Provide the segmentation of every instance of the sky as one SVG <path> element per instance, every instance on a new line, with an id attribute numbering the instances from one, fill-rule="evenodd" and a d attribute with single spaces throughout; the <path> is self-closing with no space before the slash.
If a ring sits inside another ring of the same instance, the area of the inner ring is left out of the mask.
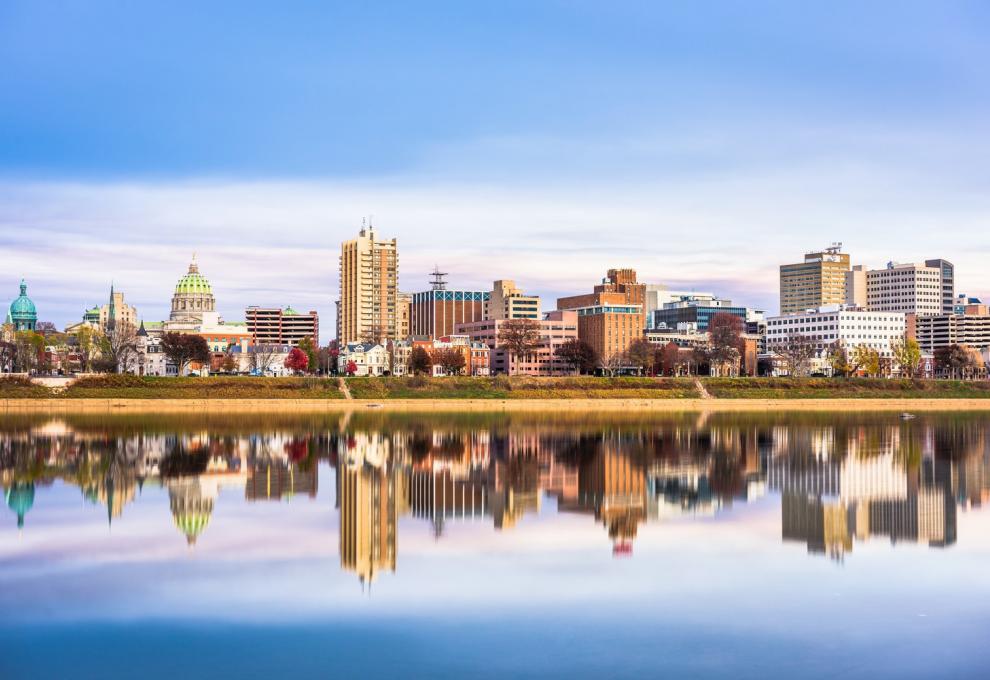
<path id="1" fill-rule="evenodd" d="M 10 0 L 0 4 L 0 301 L 14 298 L 23 276 L 42 319 L 63 327 L 106 298 L 111 280 L 146 321 L 167 318 L 172 290 L 195 251 L 225 319 L 237 320 L 250 303 L 319 310 L 324 342 L 331 338 L 340 241 L 354 236 L 367 217 L 382 237 L 399 239 L 401 290 L 424 290 L 434 264 L 449 273 L 450 287 L 483 288 L 503 277 L 547 298 L 587 291 L 612 267 L 636 267 L 642 281 L 721 294 L 747 306 L 777 311 L 777 266 L 839 240 L 856 263 L 874 266 L 943 256 L 957 265 L 957 292 L 990 297 L 990 165 L 990 5 L 978 2 L 512 2 L 333 3 L 303 2 L 44 3 Z"/>

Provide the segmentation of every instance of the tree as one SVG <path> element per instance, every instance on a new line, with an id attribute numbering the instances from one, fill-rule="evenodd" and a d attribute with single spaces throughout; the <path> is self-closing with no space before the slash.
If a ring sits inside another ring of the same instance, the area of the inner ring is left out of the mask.
<path id="1" fill-rule="evenodd" d="M 4 341 L 0 341 L 0 373 L 7 372 L 11 372 L 13 369 L 16 356 L 16 345 L 14 342 Z"/>
<path id="2" fill-rule="evenodd" d="M 335 339 L 327 346 L 320 349 L 318 354 L 319 358 L 319 364 L 321 368 L 326 370 L 327 374 L 333 373 L 337 373 L 337 363 L 339 355 L 339 347 L 338 343 Z"/>
<path id="3" fill-rule="evenodd" d="M 894 360 L 904 377 L 915 377 L 918 372 L 922 357 L 920 346 L 916 340 L 905 335 L 903 339 L 891 343 L 891 347 Z"/>
<path id="4" fill-rule="evenodd" d="M 555 356 L 569 365 L 574 369 L 582 373 L 593 373 L 598 363 L 596 354 L 593 348 L 585 341 L 578 339 L 571 339 L 557 347 L 555 351 Z"/>
<path id="5" fill-rule="evenodd" d="M 659 351 L 659 361 L 662 373 L 666 375 L 673 376 L 679 375 L 682 365 L 680 347 L 672 341 L 662 347 Z"/>
<path id="6" fill-rule="evenodd" d="M 421 346 L 416 345 L 411 351 L 409 362 L 409 372 L 414 375 L 429 374 L 432 370 L 433 360 L 429 352 Z"/>
<path id="7" fill-rule="evenodd" d="M 228 347 L 221 363 L 221 369 L 227 373 L 235 373 L 238 369 L 238 362 L 231 350 L 231 347 Z"/>
<path id="8" fill-rule="evenodd" d="M 45 346 L 44 337 L 32 331 L 20 331 L 15 333 L 15 370 L 19 372 L 28 373 L 38 368 Z"/>
<path id="9" fill-rule="evenodd" d="M 952 379 L 966 379 L 982 364 L 982 360 L 978 360 L 967 346 L 958 344 L 954 344 L 938 348 L 934 351 L 935 368 Z"/>
<path id="10" fill-rule="evenodd" d="M 833 376 L 842 377 L 846 377 L 854 372 L 854 368 L 852 364 L 846 347 L 840 342 L 836 342 L 831 345 L 828 351 L 827 359 L 832 370 Z"/>
<path id="11" fill-rule="evenodd" d="M 307 355 L 307 370 L 310 372 L 318 372 L 320 366 L 318 350 L 313 341 L 312 338 L 304 337 L 299 341 L 298 346 L 299 349 Z"/>
<path id="12" fill-rule="evenodd" d="M 744 353 L 744 345 L 742 337 L 744 330 L 744 322 L 739 316 L 725 312 L 718 312 L 712 316 L 709 322 L 709 346 L 708 358 L 711 363 L 721 366 L 737 361 Z"/>
<path id="13" fill-rule="evenodd" d="M 205 339 L 199 335 L 169 332 L 162 335 L 161 346 L 163 352 L 169 360 L 176 364 L 180 376 L 184 374 L 190 363 L 197 362 L 204 364 L 210 362 L 210 351 Z"/>
<path id="14" fill-rule="evenodd" d="M 382 343 L 386 335 L 384 327 L 380 325 L 376 324 L 366 329 L 363 333 L 361 339 L 364 344 L 378 345 Z"/>
<path id="15" fill-rule="evenodd" d="M 58 332 L 54 323 L 49 321 L 43 321 L 41 322 L 37 322 L 35 326 L 35 332 L 44 336 L 47 337 Z"/>
<path id="16" fill-rule="evenodd" d="M 251 368 L 263 374 L 270 370 L 275 356 L 280 351 L 280 346 L 273 344 L 261 343 L 253 346 L 251 356 Z"/>
<path id="17" fill-rule="evenodd" d="M 782 360 L 790 376 L 799 376 L 807 374 L 810 362 L 815 353 L 815 345 L 811 339 L 799 334 L 787 337 L 774 345 L 773 350 Z"/>
<path id="18" fill-rule="evenodd" d="M 309 364 L 308 354 L 298 347 L 295 347 L 290 350 L 283 363 L 284 367 L 296 373 L 300 373 L 305 372 Z"/>
<path id="19" fill-rule="evenodd" d="M 510 375 L 513 371 L 513 364 L 519 360 L 532 354 L 540 345 L 540 323 L 533 319 L 511 319 L 502 324 L 498 332 L 497 342 L 510 354 Z"/>
<path id="20" fill-rule="evenodd" d="M 609 377 L 614 377 L 618 371 L 622 368 L 625 363 L 625 356 L 621 353 L 617 352 L 611 354 L 600 356 L 598 367 L 602 370 L 603 374 Z"/>
<path id="21" fill-rule="evenodd" d="M 106 368 L 107 372 L 120 373 L 127 370 L 138 355 L 138 337 L 133 326 L 128 323 L 116 323 L 109 326 L 99 341 L 99 347 L 101 358 Z"/>
<path id="22" fill-rule="evenodd" d="M 466 363 L 463 352 L 453 347 L 441 349 L 434 354 L 434 363 L 442 368 L 446 375 L 459 375 L 465 367 Z"/>
<path id="23" fill-rule="evenodd" d="M 94 354 L 98 353 L 99 344 L 102 337 L 100 331 L 94 328 L 84 325 L 79 328 L 75 334 L 75 344 L 80 357 L 83 371 L 89 373 L 92 369 L 92 361 Z"/>
<path id="24" fill-rule="evenodd" d="M 348 376 L 354 376 L 357 371 L 357 363 L 353 360 L 348 360 L 346 367 L 346 372 Z"/>
<path id="25" fill-rule="evenodd" d="M 881 359 L 879 351 L 865 344 L 861 344 L 854 347 L 852 354 L 852 361 L 855 366 L 857 371 L 862 371 L 867 377 L 875 377 L 880 374 L 881 364 Z"/>
<path id="26" fill-rule="evenodd" d="M 637 338 L 631 342 L 627 350 L 626 357 L 630 364 L 639 368 L 641 373 L 650 375 L 654 374 L 655 358 L 654 346 L 649 341 L 644 338 Z"/>

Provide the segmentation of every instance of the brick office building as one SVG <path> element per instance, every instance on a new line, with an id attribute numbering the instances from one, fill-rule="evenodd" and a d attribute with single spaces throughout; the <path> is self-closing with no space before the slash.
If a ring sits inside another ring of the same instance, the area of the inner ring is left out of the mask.
<path id="1" fill-rule="evenodd" d="M 645 309 L 646 285 L 637 282 L 635 269 L 611 269 L 601 284 L 596 285 L 591 293 L 558 298 L 557 303 L 558 310 L 574 310 L 578 316 L 578 336 L 593 348 L 600 357 L 610 357 L 624 354 L 634 340 L 642 337 L 646 322 Z"/>

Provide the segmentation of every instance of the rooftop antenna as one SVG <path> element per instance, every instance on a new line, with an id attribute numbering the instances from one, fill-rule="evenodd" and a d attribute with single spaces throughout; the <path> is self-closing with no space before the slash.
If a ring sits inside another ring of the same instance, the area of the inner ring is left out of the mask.
<path id="1" fill-rule="evenodd" d="M 446 290 L 446 283 L 444 279 L 449 273 L 444 272 L 440 272 L 439 268 L 436 264 L 433 272 L 432 272 L 430 281 L 432 290 L 437 291 Z"/>

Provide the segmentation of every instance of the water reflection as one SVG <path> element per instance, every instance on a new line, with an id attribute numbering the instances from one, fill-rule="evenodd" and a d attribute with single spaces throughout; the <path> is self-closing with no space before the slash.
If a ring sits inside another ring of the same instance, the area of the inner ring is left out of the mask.
<path id="1" fill-rule="evenodd" d="M 105 507 L 108 526 L 119 520 L 147 486 L 163 488 L 175 527 L 190 547 L 207 539 L 215 507 L 233 492 L 248 502 L 280 502 L 299 497 L 316 502 L 320 465 L 333 468 L 339 532 L 340 566 L 368 584 L 382 572 L 395 572 L 399 561 L 399 518 L 426 523 L 439 541 L 451 523 L 482 523 L 509 532 L 528 517 L 551 513 L 581 516 L 596 524 L 616 557 L 631 557 L 642 525 L 714 517 L 736 504 L 779 495 L 782 541 L 803 543 L 809 552 L 845 560 L 857 542 L 879 539 L 945 548 L 957 542 L 957 508 L 980 507 L 990 496 L 990 458 L 985 423 L 980 417 L 927 417 L 908 422 L 810 417 L 789 420 L 725 415 L 707 418 L 679 417 L 625 422 L 544 418 L 527 421 L 501 416 L 467 420 L 409 417 L 260 423 L 248 421 L 223 426 L 97 422 L 75 419 L 8 421 L 0 433 L 0 485 L 19 530 L 29 530 L 32 510 L 45 500 L 45 488 L 59 481 L 77 487 L 87 503 Z"/>

